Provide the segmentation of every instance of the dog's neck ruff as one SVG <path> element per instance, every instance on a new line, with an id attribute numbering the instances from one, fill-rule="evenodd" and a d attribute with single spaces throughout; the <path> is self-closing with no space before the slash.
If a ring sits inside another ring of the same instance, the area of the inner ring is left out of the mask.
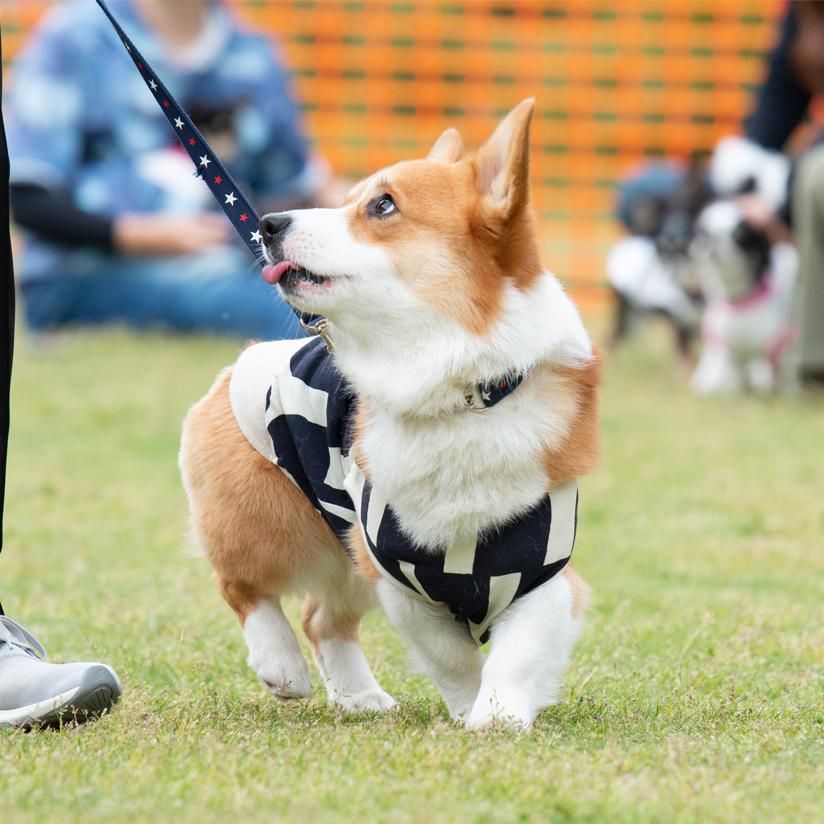
<path id="1" fill-rule="evenodd" d="M 465 408 L 472 411 L 481 412 L 494 406 L 517 389 L 527 376 L 528 372 L 520 371 L 512 371 L 500 377 L 482 382 L 467 385 L 463 394 Z M 305 331 L 321 339 L 330 354 L 336 350 L 326 318 L 321 318 L 312 324 L 305 322 L 301 317 L 300 324 Z"/>
<path id="2" fill-rule="evenodd" d="M 558 369 L 584 370 L 593 360 L 592 345 L 573 304 L 557 279 L 547 271 L 526 291 L 506 284 L 500 313 L 485 334 L 477 335 L 425 305 L 398 308 L 390 304 L 385 315 L 372 321 L 369 312 L 348 306 L 329 309 L 336 363 L 371 409 L 399 420 L 443 419 L 469 413 L 481 419 L 491 417 L 508 404 L 500 404 L 511 395 L 511 406 L 520 406 L 542 377 Z M 533 315 L 541 318 L 540 322 L 524 322 Z"/>
<path id="3" fill-rule="evenodd" d="M 357 528 L 376 568 L 388 580 L 419 599 L 446 605 L 479 645 L 487 639 L 491 622 L 516 599 L 558 574 L 571 558 L 577 522 L 577 481 L 564 484 L 483 533 L 464 536 L 447 547 L 423 547 L 406 531 L 388 501 L 373 487 L 351 454 L 356 397 L 319 338 L 305 342 L 283 342 L 259 345 L 244 352 L 234 369 L 231 386 L 232 408 L 242 432 L 261 454 L 278 465 L 321 515 L 346 548 L 352 527 Z M 287 354 L 266 392 L 248 388 L 247 373 L 272 360 L 269 351 Z M 494 403 L 500 402 L 513 390 L 498 386 Z M 256 359 L 257 367 L 246 366 Z"/>

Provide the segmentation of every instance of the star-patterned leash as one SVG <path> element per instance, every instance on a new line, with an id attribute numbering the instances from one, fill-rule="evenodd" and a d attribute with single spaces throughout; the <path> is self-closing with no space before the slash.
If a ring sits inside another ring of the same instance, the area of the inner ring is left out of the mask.
<path id="1" fill-rule="evenodd" d="M 238 186 L 186 112 L 177 102 L 137 49 L 116 20 L 103 0 L 95 0 L 111 23 L 141 75 L 195 166 L 199 175 L 204 181 L 239 235 L 258 261 L 262 252 L 262 238 L 259 228 L 260 219 L 251 203 Z M 313 316 L 305 316 L 291 306 L 305 330 L 322 335 L 319 327 L 326 322 L 321 318 L 313 327 L 308 324 L 317 318 Z"/>

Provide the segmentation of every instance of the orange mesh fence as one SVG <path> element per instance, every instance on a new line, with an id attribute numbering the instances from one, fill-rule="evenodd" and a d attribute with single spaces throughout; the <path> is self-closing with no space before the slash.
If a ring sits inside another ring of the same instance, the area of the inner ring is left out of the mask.
<path id="1" fill-rule="evenodd" d="M 541 222 L 546 263 L 569 282 L 580 300 L 596 300 L 603 292 L 603 256 L 616 231 L 610 220 L 616 180 L 628 169 L 649 157 L 685 157 L 694 150 L 709 149 L 720 136 L 736 131 L 764 71 L 763 55 L 773 41 L 776 20 L 783 8 L 782 0 L 647 0 L 543 2 L 528 0 L 232 0 L 230 4 L 242 19 L 279 37 L 304 111 L 306 131 L 319 151 L 343 174 L 355 179 L 395 160 L 422 155 L 444 127 L 457 125 L 469 145 L 478 145 L 492 129 L 497 119 L 523 97 L 534 95 L 538 102 L 534 127 L 533 166 L 534 200 Z M 48 3 L 43 0 L 1 0 L 4 58 L 10 60 Z"/>

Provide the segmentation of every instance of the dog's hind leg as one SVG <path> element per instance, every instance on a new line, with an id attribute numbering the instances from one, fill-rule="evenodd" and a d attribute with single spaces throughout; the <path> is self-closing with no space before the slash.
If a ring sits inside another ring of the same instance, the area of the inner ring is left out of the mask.
<path id="1" fill-rule="evenodd" d="M 349 566 L 347 559 L 339 570 L 320 585 L 313 587 L 303 606 L 302 625 L 311 643 L 315 660 L 326 688 L 330 704 L 350 713 L 388 710 L 396 705 L 394 699 L 381 688 L 371 671 L 358 641 L 358 627 L 363 614 L 375 604 L 371 585 L 356 577 Z"/>
<path id="2" fill-rule="evenodd" d="M 238 616 L 248 648 L 248 664 L 253 669 L 266 690 L 273 696 L 281 700 L 311 697 L 312 687 L 309 669 L 292 628 L 282 610 L 279 598 L 262 596 L 245 586 L 221 581 L 220 586 L 223 596 Z"/>
<path id="3" fill-rule="evenodd" d="M 239 429 L 232 412 L 229 395 L 229 371 L 220 376 L 206 397 L 192 408 L 185 421 L 180 456 L 180 466 L 191 509 L 193 537 L 212 563 L 221 592 L 239 619 L 249 650 L 249 662 L 269 693 L 279 698 L 295 698 L 311 696 L 312 688 L 308 668 L 293 631 L 281 609 L 279 597 L 303 588 L 300 583 L 337 556 L 345 561 L 345 555 L 326 524 L 304 496 L 279 468 L 262 457 L 249 443 Z"/>

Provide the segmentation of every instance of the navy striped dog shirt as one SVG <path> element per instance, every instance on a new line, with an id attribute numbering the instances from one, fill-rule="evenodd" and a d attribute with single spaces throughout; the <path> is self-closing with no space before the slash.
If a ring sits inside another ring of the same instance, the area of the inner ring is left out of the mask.
<path id="1" fill-rule="evenodd" d="M 527 512 L 468 541 L 438 551 L 416 545 L 404 531 L 388 502 L 373 488 L 350 455 L 355 397 L 320 338 L 307 341 L 260 344 L 247 350 L 236 365 L 232 380 L 232 407 L 242 429 L 257 450 L 276 463 L 304 493 L 346 548 L 351 525 L 358 524 L 374 563 L 386 578 L 427 601 L 446 605 L 458 621 L 464 623 L 477 643 L 486 642 L 491 621 L 516 599 L 552 578 L 564 568 L 572 553 L 576 530 L 578 493 L 576 482 L 560 485 Z M 244 361 L 258 360 L 258 374 L 262 364 L 282 362 L 265 394 L 264 415 L 247 409 L 255 391 L 244 387 Z M 265 426 L 265 434 L 252 428 Z M 268 352 L 280 354 L 274 360 Z"/>

